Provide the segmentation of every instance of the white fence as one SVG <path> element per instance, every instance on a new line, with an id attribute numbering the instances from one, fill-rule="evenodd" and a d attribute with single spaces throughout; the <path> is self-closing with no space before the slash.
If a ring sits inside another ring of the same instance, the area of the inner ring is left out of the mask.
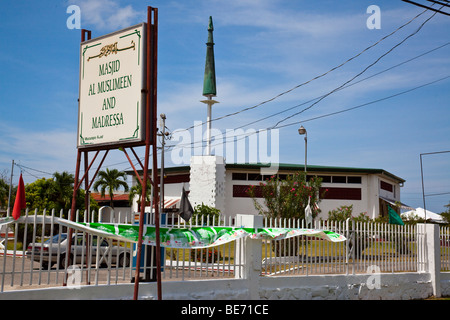
<path id="1" fill-rule="evenodd" d="M 447 272 L 450 271 L 450 228 L 448 227 L 441 227 L 440 230 L 440 242 L 441 264 L 441 271 Z"/>
<path id="2" fill-rule="evenodd" d="M 67 232 L 66 228 L 56 222 L 55 217 L 62 217 L 62 211 L 56 215 L 55 211 L 41 213 L 27 211 L 20 219 L 9 225 L 7 231 L 14 231 L 14 237 L 4 240 L 0 249 L 0 261 L 1 275 L 0 292 L 31 288 L 80 284 L 86 285 L 129 283 L 134 281 L 135 243 L 98 238 L 86 233 L 74 231 L 73 257 L 66 259 L 67 242 L 48 241 Z M 374 272 L 394 273 L 399 272 L 415 272 L 425 269 L 426 262 L 423 235 L 416 226 L 398 226 L 385 224 L 317 221 L 313 228 L 334 231 L 347 237 L 347 241 L 335 243 L 312 237 L 300 236 L 290 239 L 276 241 L 270 240 L 262 240 L 261 265 L 261 275 L 266 277 L 279 276 L 303 276 L 329 274 L 352 275 L 368 272 L 368 268 L 377 268 Z M 164 248 L 161 256 L 163 281 L 229 278 L 242 278 L 246 242 L 238 240 L 209 249 L 180 249 Z M 141 281 L 155 281 L 154 247 L 145 246 L 141 269 Z M 449 271 L 449 229 L 441 229 L 441 267 Z M 294 220 L 264 220 L 264 227 L 278 227 L 303 228 L 302 221 Z M 218 222 L 200 220 L 190 221 L 190 226 L 233 226 L 232 219 L 222 219 Z M 162 225 L 178 228 L 185 227 L 175 214 L 167 214 Z M 134 222 L 134 218 L 126 220 L 130 223 Z M 78 211 L 76 218 L 82 220 Z"/>
<path id="3" fill-rule="evenodd" d="M 349 274 L 366 273 L 369 267 L 375 266 L 377 272 L 416 272 L 420 263 L 424 263 L 417 258 L 422 254 L 423 246 L 420 245 L 417 229 L 415 225 L 402 226 L 376 223 L 364 223 L 325 221 L 315 221 L 312 228 L 317 229 L 329 230 L 346 236 L 347 241 L 335 243 L 311 237 L 297 237 L 290 240 L 273 241 L 267 242 L 263 245 L 265 258 L 263 262 L 264 274 L 289 275 L 297 274 L 301 275 L 318 274 Z M 267 227 L 283 227 L 304 228 L 304 221 L 286 220 L 264 221 Z"/>

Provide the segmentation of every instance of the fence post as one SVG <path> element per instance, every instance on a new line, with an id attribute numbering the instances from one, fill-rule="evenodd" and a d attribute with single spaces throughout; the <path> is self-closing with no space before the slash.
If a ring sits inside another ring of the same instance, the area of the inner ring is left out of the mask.
<path id="1" fill-rule="evenodd" d="M 435 224 L 418 224 L 418 230 L 419 235 L 418 239 L 422 238 L 423 243 L 423 247 L 420 246 L 420 242 L 418 243 L 419 267 L 419 271 L 424 271 L 430 273 L 431 281 L 433 290 L 433 294 L 436 298 L 441 296 L 440 271 L 441 266 L 440 247 L 439 230 L 439 226 Z M 423 250 L 423 254 L 420 253 L 420 250 Z"/>
<path id="2" fill-rule="evenodd" d="M 238 240 L 235 254 L 236 264 L 235 277 L 238 278 L 247 280 L 250 294 L 250 299 L 259 299 L 259 281 L 261 273 L 262 249 L 262 240 L 255 240 L 249 237 Z M 235 224 L 236 227 L 254 228 L 259 228 L 263 227 L 263 216 L 245 215 L 238 214 L 236 215 Z"/>

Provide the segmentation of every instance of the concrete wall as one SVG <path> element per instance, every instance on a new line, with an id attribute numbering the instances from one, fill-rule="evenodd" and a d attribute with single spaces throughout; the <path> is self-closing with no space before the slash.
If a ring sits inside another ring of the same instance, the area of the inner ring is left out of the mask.
<path id="1" fill-rule="evenodd" d="M 256 286 L 246 279 L 201 280 L 180 282 L 176 281 L 162 281 L 162 300 L 169 300 L 402 300 L 423 299 L 433 295 L 432 284 L 429 273 L 397 273 L 393 274 L 338 275 L 283 277 L 259 277 Z M 0 300 L 133 300 L 134 284 L 119 284 L 118 285 L 84 286 L 78 289 L 70 289 L 62 287 L 36 290 L 24 290 L 0 293 Z M 139 299 L 146 300 L 157 300 L 157 295 L 156 283 L 140 283 L 139 292 Z M 450 276 L 443 284 L 447 288 L 442 291 L 450 294 Z M 379 287 L 375 278 L 379 276 Z"/>
<path id="2" fill-rule="evenodd" d="M 240 239 L 245 249 L 235 254 L 236 264 L 243 266 L 235 272 L 237 278 L 231 279 L 184 281 L 162 281 L 162 300 L 292 300 L 402 300 L 423 299 L 433 295 L 437 297 L 450 295 L 450 273 L 440 273 L 439 227 L 431 224 L 420 224 L 418 238 L 425 238 L 419 245 L 424 244 L 424 254 L 419 254 L 419 272 L 403 273 L 371 273 L 351 275 L 278 276 L 261 277 L 261 263 L 262 241 L 249 238 Z M 124 299 L 128 300 L 133 298 L 134 284 L 121 284 L 106 286 L 83 286 L 76 288 L 61 287 L 36 290 L 25 290 L 5 292 L 0 294 L 0 299 L 49 300 L 60 299 L 105 299 Z M 156 283 L 140 283 L 139 291 L 140 299 L 157 299 Z M 238 215 L 236 224 L 251 228 L 261 226 L 262 220 L 260 216 Z"/>

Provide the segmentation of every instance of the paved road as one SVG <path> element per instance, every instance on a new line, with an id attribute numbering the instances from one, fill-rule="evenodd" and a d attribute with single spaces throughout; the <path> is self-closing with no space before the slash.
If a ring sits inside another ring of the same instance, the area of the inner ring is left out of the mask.
<path id="1" fill-rule="evenodd" d="M 6 271 L 0 273 L 0 292 L 5 291 L 49 287 L 62 286 L 65 274 L 64 270 L 59 269 L 54 266 L 49 270 L 48 268 L 44 269 L 40 268 L 39 262 L 33 262 L 29 259 L 20 257 L 14 260 L 12 256 L 0 256 L 0 270 Z M 131 283 L 131 274 L 130 269 L 116 268 L 114 265 L 111 269 L 105 268 L 100 268 L 96 271 L 95 266 L 88 270 L 84 267 L 81 270 L 81 266 L 74 266 L 69 274 L 69 280 L 73 280 L 73 283 L 81 282 L 82 286 L 86 284 L 86 278 L 89 277 L 91 284 L 106 284 L 110 278 L 110 284 L 119 283 Z"/>

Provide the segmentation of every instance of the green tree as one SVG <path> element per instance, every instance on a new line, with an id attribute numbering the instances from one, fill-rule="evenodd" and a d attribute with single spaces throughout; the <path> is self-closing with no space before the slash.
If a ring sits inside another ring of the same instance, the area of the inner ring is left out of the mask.
<path id="1" fill-rule="evenodd" d="M 49 196 L 53 187 L 54 180 L 50 179 L 41 178 L 43 179 L 38 179 L 31 183 L 25 186 L 25 190 L 26 202 L 27 208 L 32 209 L 30 210 L 38 209 L 38 212 L 42 212 L 45 209 L 49 210 L 54 209 L 58 209 L 57 203 L 52 199 Z"/>
<path id="2" fill-rule="evenodd" d="M 68 211 L 71 207 L 71 204 L 73 196 L 73 188 L 74 178 L 73 174 L 69 174 L 67 171 L 61 172 L 63 173 L 55 172 L 53 175 L 53 183 L 50 185 L 48 191 L 47 189 L 49 199 L 51 199 L 57 205 L 57 209 L 64 209 L 64 211 Z"/>
<path id="3" fill-rule="evenodd" d="M 107 167 L 106 171 L 100 171 L 98 174 L 98 178 L 93 187 L 96 192 L 98 192 L 100 187 L 100 194 L 104 197 L 107 190 L 110 197 L 110 206 L 114 209 L 113 201 L 114 191 L 119 190 L 122 186 L 126 192 L 129 188 L 127 182 L 125 181 L 126 177 L 126 173 L 115 169 L 109 170 Z"/>
<path id="4" fill-rule="evenodd" d="M 63 217 L 68 218 L 68 212 L 71 207 L 73 195 L 73 179 L 70 183 L 71 174 L 66 173 L 60 174 L 56 172 L 53 179 L 38 179 L 33 182 L 26 185 L 25 188 L 25 192 L 27 208 L 31 210 L 37 209 L 38 213 L 42 213 L 45 208 L 49 213 L 53 208 L 58 216 L 60 210 L 63 210 Z M 79 188 L 76 198 L 76 208 L 81 210 L 81 217 L 85 208 L 85 190 Z M 92 197 L 90 199 L 90 206 L 91 210 L 98 210 L 98 205 Z"/>
<path id="5" fill-rule="evenodd" d="M 270 218 L 296 218 L 303 219 L 305 216 L 305 210 L 309 200 L 313 218 L 317 216 L 320 212 L 319 207 L 315 205 L 321 201 L 319 192 L 320 190 L 322 179 L 317 177 L 311 177 L 307 183 L 304 172 L 297 172 L 292 175 L 288 175 L 286 180 L 282 180 L 275 176 L 273 176 L 265 181 L 260 183 L 259 186 L 250 186 L 247 192 L 253 199 L 254 205 L 260 214 Z M 258 200 L 261 196 L 263 199 L 263 205 Z"/>
<path id="6" fill-rule="evenodd" d="M 7 208 L 9 192 L 9 184 L 2 178 L 0 178 L 0 208 L 4 208 L 5 209 Z"/>
<path id="7" fill-rule="evenodd" d="M 129 201 L 130 205 L 131 205 L 135 197 L 138 196 L 138 204 L 141 203 L 142 193 L 142 186 L 139 180 L 138 179 L 137 184 L 130 188 L 129 199 Z M 151 184 L 150 179 L 148 179 L 146 193 L 146 201 L 150 201 L 151 191 Z"/>
<path id="8" fill-rule="evenodd" d="M 320 190 L 322 179 L 317 177 L 312 177 L 307 181 L 305 172 L 297 172 L 292 175 L 288 175 L 286 179 L 282 180 L 275 176 L 273 176 L 265 181 L 260 183 L 259 186 L 250 186 L 247 192 L 252 198 L 255 207 L 261 215 L 271 218 L 286 218 L 305 219 L 305 209 L 309 202 L 313 218 L 319 214 L 320 210 L 317 204 L 321 201 Z M 293 238 L 281 242 L 272 248 L 277 256 L 294 256 L 298 254 L 298 242 Z M 263 205 L 258 201 L 258 197 L 263 199 Z"/>
<path id="9" fill-rule="evenodd" d="M 441 215 L 444 219 L 447 224 L 450 224 L 450 201 L 448 205 L 443 206 L 447 208 L 447 210 L 441 213 Z"/>
<path id="10" fill-rule="evenodd" d="M 199 221 L 197 222 L 201 223 L 202 219 L 204 224 L 208 223 L 208 220 L 210 225 L 213 225 L 218 226 L 220 221 L 220 210 L 202 203 L 201 205 L 197 205 L 194 209 L 194 212 L 191 218 L 193 222 L 194 221 Z"/>

